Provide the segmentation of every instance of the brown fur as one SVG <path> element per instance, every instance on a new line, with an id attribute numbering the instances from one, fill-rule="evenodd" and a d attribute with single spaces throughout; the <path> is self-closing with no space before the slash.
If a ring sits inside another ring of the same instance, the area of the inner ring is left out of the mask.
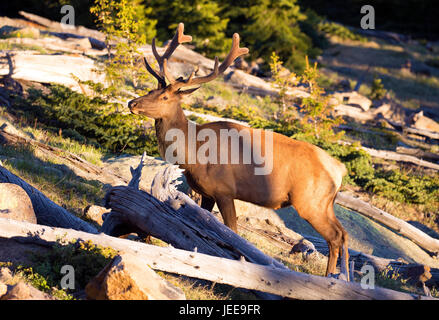
<path id="1" fill-rule="evenodd" d="M 345 247 L 345 254 L 347 259 L 347 247 L 348 235 L 335 216 L 333 209 L 334 199 L 341 185 L 342 178 L 346 173 L 346 169 L 343 164 L 331 157 L 323 150 L 308 143 L 295 140 L 273 132 L 273 169 L 270 175 L 254 175 L 255 164 L 181 164 L 181 168 L 185 169 L 184 173 L 191 188 L 203 196 L 202 206 L 211 211 L 216 201 L 226 225 L 237 232 L 236 214 L 233 200 L 238 199 L 266 207 L 276 209 L 291 205 L 296 209 L 300 216 L 310 223 L 325 239 L 328 243 L 330 254 L 327 270 L 327 274 L 335 272 L 336 263 L 341 249 Z M 165 158 L 165 150 L 172 142 L 165 141 L 165 135 L 168 130 L 177 128 L 185 132 L 185 137 L 188 137 L 188 121 L 181 110 L 178 93 L 164 101 L 162 95 L 166 95 L 166 89 L 158 89 L 164 93 L 153 92 L 146 96 L 135 99 L 130 104 L 131 112 L 140 113 L 156 119 L 156 132 L 158 139 L 161 156 Z M 251 137 L 255 129 L 248 128 L 234 123 L 223 121 L 196 125 L 196 132 L 206 128 L 211 129 L 220 137 L 219 129 L 249 130 Z M 244 148 L 246 142 L 240 139 L 240 153 Z M 200 146 L 203 142 L 198 142 L 197 151 Z M 261 141 L 264 142 L 264 132 Z M 219 138 L 217 142 L 219 148 Z"/>

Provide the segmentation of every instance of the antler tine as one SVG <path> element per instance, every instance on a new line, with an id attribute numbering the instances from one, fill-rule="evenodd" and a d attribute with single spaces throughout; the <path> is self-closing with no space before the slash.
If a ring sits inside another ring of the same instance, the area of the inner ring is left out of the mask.
<path id="1" fill-rule="evenodd" d="M 162 57 L 161 58 L 162 60 L 167 59 L 171 56 L 179 44 L 192 41 L 192 37 L 189 35 L 184 35 L 184 24 L 180 22 L 177 28 L 177 31 Z"/>
<path id="2" fill-rule="evenodd" d="M 234 33 L 232 40 L 232 47 L 229 53 L 225 59 L 218 68 L 218 57 L 215 57 L 215 63 L 213 71 L 209 75 L 202 77 L 193 78 L 194 72 L 191 75 L 187 80 L 178 81 L 173 84 L 173 89 L 177 90 L 185 86 L 197 85 L 209 82 L 213 80 L 221 74 L 233 63 L 235 59 L 242 55 L 246 54 L 249 52 L 248 48 L 239 48 L 239 44 L 240 40 L 238 33 Z"/>
<path id="3" fill-rule="evenodd" d="M 143 57 L 143 61 L 145 65 L 145 66 L 149 73 L 150 73 L 158 80 L 159 84 L 159 88 L 161 88 L 166 87 L 166 83 L 165 79 L 158 74 L 149 64 L 146 58 L 147 57 Z"/>
<path id="4" fill-rule="evenodd" d="M 175 79 L 172 76 L 168 79 L 169 73 L 164 65 L 166 60 L 168 60 L 175 50 L 181 43 L 190 42 L 193 38 L 189 35 L 184 35 L 184 23 L 179 23 L 177 30 L 169 45 L 167 47 L 165 52 L 161 57 L 158 53 L 156 46 L 155 37 L 152 41 L 152 51 L 159 65 L 160 69 L 160 73 L 166 77 L 171 83 L 175 83 Z"/>
<path id="5" fill-rule="evenodd" d="M 176 81 L 175 79 L 169 71 L 168 72 L 167 65 L 167 59 L 164 59 L 163 62 L 163 70 L 162 70 L 164 75 L 168 81 L 169 81 L 171 85 L 175 83 L 176 83 Z"/>
<path id="6" fill-rule="evenodd" d="M 229 53 L 225 59 L 222 63 L 219 68 L 219 72 L 222 73 L 233 63 L 235 59 L 242 55 L 246 54 L 249 52 L 248 48 L 239 48 L 240 40 L 239 34 L 238 33 L 234 33 L 232 39 L 232 47 Z"/>
<path id="7" fill-rule="evenodd" d="M 161 56 L 159 55 L 157 50 L 156 47 L 155 38 L 153 39 L 152 44 L 152 50 L 155 57 L 160 66 L 161 68 L 165 59 L 169 59 L 170 57 L 178 46 L 178 45 L 183 43 L 192 41 L 192 37 L 189 35 L 184 35 L 184 25 L 183 23 L 179 23 L 177 30 L 169 45 L 167 47 L 165 53 Z"/>

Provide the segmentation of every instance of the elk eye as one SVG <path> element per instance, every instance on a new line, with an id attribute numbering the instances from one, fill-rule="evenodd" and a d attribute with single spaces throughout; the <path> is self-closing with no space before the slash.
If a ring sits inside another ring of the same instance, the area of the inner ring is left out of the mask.
<path id="1" fill-rule="evenodd" d="M 168 98 L 169 97 L 165 96 L 164 95 L 163 100 L 168 100 Z"/>

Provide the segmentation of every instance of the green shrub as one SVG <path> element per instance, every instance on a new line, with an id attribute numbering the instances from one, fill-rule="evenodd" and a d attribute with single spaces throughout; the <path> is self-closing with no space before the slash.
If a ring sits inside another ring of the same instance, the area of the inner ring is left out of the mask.
<path id="1" fill-rule="evenodd" d="M 58 287 L 64 274 L 60 272 L 63 265 L 70 265 L 74 268 L 75 276 L 75 291 L 84 289 L 87 283 L 101 271 L 115 256 L 117 252 L 110 248 L 105 248 L 96 245 L 89 241 L 72 241 L 64 244 L 62 241 L 57 241 L 49 252 L 44 254 L 34 254 L 32 258 L 33 266 L 32 270 L 24 270 L 25 274 L 38 281 L 40 288 L 50 287 Z"/>
<path id="2" fill-rule="evenodd" d="M 373 100 L 379 100 L 381 99 L 385 96 L 387 92 L 382 82 L 382 79 L 376 76 L 375 75 L 371 86 L 371 93 L 369 94 L 369 98 Z"/>
<path id="3" fill-rule="evenodd" d="M 123 114 L 117 111 L 121 106 L 116 104 L 109 104 L 99 97 L 91 98 L 79 93 L 74 92 L 66 87 L 58 85 L 51 85 L 49 95 L 37 90 L 29 90 L 29 96 L 26 100 L 18 98 L 14 112 L 30 123 L 34 123 L 35 119 L 40 123 L 44 124 L 54 132 L 58 132 L 60 128 L 67 131 L 69 137 L 98 146 L 103 150 L 112 153 L 120 153 L 141 154 L 145 151 L 152 156 L 158 156 L 158 151 L 154 129 L 142 129 L 143 122 L 148 121 L 146 117 L 129 114 Z"/>

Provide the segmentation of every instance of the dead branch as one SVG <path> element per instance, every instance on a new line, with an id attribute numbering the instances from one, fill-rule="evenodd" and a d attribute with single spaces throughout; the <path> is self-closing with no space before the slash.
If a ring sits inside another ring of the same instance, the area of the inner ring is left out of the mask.
<path id="1" fill-rule="evenodd" d="M 139 263 L 147 265 L 153 269 L 226 284 L 237 287 L 266 292 L 295 299 L 321 299 L 330 300 L 339 299 L 362 300 L 366 299 L 399 300 L 432 299 L 428 297 L 405 293 L 377 287 L 373 289 L 363 289 L 360 284 L 331 278 L 316 276 L 270 266 L 265 266 L 243 261 L 216 257 L 200 253 L 181 250 L 169 247 L 160 247 L 123 239 L 116 238 L 102 234 L 92 234 L 69 229 L 55 228 L 0 218 L 1 237 L 13 239 L 18 241 L 39 243 L 56 241 L 60 239 L 67 240 L 80 239 L 84 241 L 89 240 L 98 245 L 133 254 L 139 259 Z"/>

